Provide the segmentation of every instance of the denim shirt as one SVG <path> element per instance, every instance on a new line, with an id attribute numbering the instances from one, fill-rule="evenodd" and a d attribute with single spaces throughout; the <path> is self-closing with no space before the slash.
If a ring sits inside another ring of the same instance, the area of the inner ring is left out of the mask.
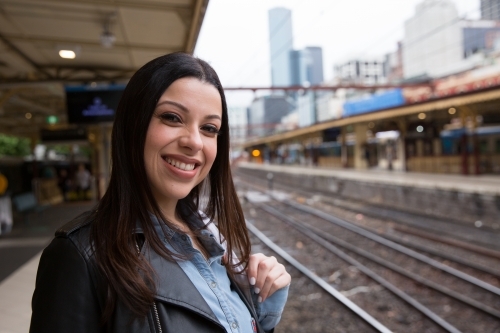
<path id="1" fill-rule="evenodd" d="M 222 263 L 222 258 L 225 252 L 224 247 L 218 242 L 216 237 L 208 230 L 202 230 L 200 240 L 210 256 L 206 259 L 198 250 L 193 247 L 191 239 L 188 235 L 180 234 L 163 225 L 163 230 L 156 216 L 151 217 L 159 236 L 167 232 L 167 236 L 177 249 L 187 254 L 193 254 L 189 260 L 177 260 L 179 265 L 196 287 L 219 321 L 223 325 L 227 332 L 234 333 L 251 333 L 256 332 L 255 324 L 247 308 L 236 291 L 231 288 L 231 284 L 225 267 Z M 268 331 L 272 329 L 278 324 L 288 296 L 288 286 L 278 290 L 261 303 L 255 302 L 258 320 L 264 330 Z M 164 239 L 164 245 L 172 251 L 172 246 Z M 251 292 L 255 301 L 258 295 Z"/>

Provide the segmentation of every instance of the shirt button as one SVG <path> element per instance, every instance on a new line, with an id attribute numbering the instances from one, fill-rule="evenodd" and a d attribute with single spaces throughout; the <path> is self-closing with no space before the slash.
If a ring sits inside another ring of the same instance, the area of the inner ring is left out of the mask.
<path id="1" fill-rule="evenodd" d="M 181 238 L 182 240 L 186 241 L 187 240 L 187 236 L 186 235 L 182 235 Z"/>
<path id="2" fill-rule="evenodd" d="M 233 322 L 231 325 L 232 328 L 235 329 L 239 326 L 238 325 L 236 322 Z"/>
<path id="3" fill-rule="evenodd" d="M 212 281 L 210 285 L 211 285 L 212 288 L 216 288 L 217 285 L 216 282 Z"/>

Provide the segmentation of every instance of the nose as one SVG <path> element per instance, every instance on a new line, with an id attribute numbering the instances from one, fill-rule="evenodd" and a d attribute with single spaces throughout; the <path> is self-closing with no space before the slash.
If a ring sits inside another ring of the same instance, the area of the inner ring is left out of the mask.
<path id="1" fill-rule="evenodd" d="M 203 141 L 201 135 L 201 134 L 198 128 L 186 128 L 186 129 L 183 134 L 179 140 L 179 144 L 183 147 L 187 148 L 193 151 L 194 152 L 200 151 L 203 147 Z"/>

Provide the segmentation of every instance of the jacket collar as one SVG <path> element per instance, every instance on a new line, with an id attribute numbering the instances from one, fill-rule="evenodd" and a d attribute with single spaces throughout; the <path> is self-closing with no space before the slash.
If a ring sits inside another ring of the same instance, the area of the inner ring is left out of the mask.
<path id="1" fill-rule="evenodd" d="M 141 252 L 148 260 L 155 273 L 155 283 L 156 285 L 155 298 L 160 301 L 168 302 L 194 311 L 209 318 L 214 322 L 219 323 L 219 321 L 193 283 L 175 260 L 166 260 L 153 250 L 146 242 L 141 250 Z M 155 216 L 151 214 L 151 220 L 158 235 L 162 238 L 172 239 L 175 233 L 172 229 L 161 223 Z M 135 233 L 143 233 L 140 222 L 137 222 Z M 190 223 L 199 223 L 194 221 L 190 221 Z"/>

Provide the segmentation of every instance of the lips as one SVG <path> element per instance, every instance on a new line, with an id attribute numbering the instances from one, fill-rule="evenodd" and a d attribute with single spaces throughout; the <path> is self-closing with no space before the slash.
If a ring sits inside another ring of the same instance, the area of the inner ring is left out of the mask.
<path id="1" fill-rule="evenodd" d="M 195 166 L 196 168 L 196 163 L 186 163 L 170 158 L 166 157 L 164 160 L 171 165 L 181 170 L 188 171 L 194 170 Z"/>

